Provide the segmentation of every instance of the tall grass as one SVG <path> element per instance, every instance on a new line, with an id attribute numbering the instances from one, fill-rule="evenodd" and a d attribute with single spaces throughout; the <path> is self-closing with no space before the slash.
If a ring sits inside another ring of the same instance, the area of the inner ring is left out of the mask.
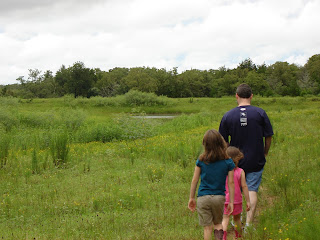
<path id="1" fill-rule="evenodd" d="M 18 125 L 19 122 L 14 111 L 15 110 L 14 108 L 4 107 L 0 107 L 0 130 L 2 130 L 6 132 L 10 132 L 12 129 L 13 128 Z"/>
<path id="2" fill-rule="evenodd" d="M 50 151 L 53 161 L 54 165 L 57 167 L 64 167 L 67 165 L 69 158 L 69 149 L 70 151 L 68 134 L 65 130 L 61 130 L 51 136 L 50 147 Z"/>
<path id="3" fill-rule="evenodd" d="M 10 137 L 8 134 L 0 134 L 0 168 L 4 168 L 2 167 L 6 166 L 8 160 L 10 145 L 11 138 Z"/>

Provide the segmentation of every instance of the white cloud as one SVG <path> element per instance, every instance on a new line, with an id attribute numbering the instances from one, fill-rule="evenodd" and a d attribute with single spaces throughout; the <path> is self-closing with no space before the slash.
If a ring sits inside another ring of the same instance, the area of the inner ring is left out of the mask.
<path id="1" fill-rule="evenodd" d="M 0 2 L 0 84 L 15 83 L 15 79 L 22 75 L 27 75 L 29 69 L 51 70 L 55 73 L 62 64 L 69 66 L 78 61 L 83 61 L 87 67 L 98 67 L 105 71 L 115 67 L 125 67 L 146 66 L 171 69 L 176 66 L 180 71 L 192 68 L 205 69 L 224 67 L 234 68 L 243 60 L 249 57 L 257 64 L 271 64 L 277 61 L 285 61 L 302 65 L 313 55 L 320 52 L 320 34 L 317 30 L 320 24 L 320 1 L 304 0 L 281 1 L 271 0 L 221 0 L 217 1 L 203 0 L 131 0 L 63 1 L 39 1 L 5 0 Z"/>

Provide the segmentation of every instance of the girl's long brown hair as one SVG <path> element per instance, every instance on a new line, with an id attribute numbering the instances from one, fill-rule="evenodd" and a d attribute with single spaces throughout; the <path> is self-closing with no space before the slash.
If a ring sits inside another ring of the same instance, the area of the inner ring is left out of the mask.
<path id="1" fill-rule="evenodd" d="M 205 134 L 203 140 L 204 152 L 199 156 L 199 160 L 208 163 L 217 161 L 227 159 L 229 158 L 226 152 L 227 146 L 226 142 L 225 141 L 219 132 L 213 129 L 212 130 L 208 130 Z"/>

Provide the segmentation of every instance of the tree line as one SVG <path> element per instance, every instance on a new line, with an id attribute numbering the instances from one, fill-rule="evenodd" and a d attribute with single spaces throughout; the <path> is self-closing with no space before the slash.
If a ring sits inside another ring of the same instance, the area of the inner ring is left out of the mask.
<path id="1" fill-rule="evenodd" d="M 105 72 L 98 68 L 91 69 L 86 67 L 83 62 L 77 62 L 67 68 L 64 64 L 55 74 L 49 70 L 43 72 L 37 69 L 29 69 L 28 77 L 22 76 L 17 78 L 18 83 L 4 86 L 1 86 L 0 95 L 27 98 L 46 98 L 63 96 L 67 94 L 71 94 L 75 96 L 90 97 L 95 96 L 110 97 L 127 93 L 131 89 L 138 90 L 144 92 L 152 92 L 156 94 L 174 98 L 187 97 L 218 97 L 234 95 L 236 86 L 244 82 L 249 84 L 252 88 L 254 93 L 263 96 L 299 96 L 308 94 L 313 95 L 320 94 L 320 54 L 316 54 L 309 58 L 307 62 L 304 66 L 300 66 L 286 62 L 279 62 L 269 65 L 264 64 L 256 65 L 250 58 L 243 60 L 235 69 L 228 69 L 222 66 L 218 69 L 202 70 L 195 69 L 187 70 L 179 74 L 176 67 L 170 70 L 145 67 L 123 68 L 117 67 Z"/>

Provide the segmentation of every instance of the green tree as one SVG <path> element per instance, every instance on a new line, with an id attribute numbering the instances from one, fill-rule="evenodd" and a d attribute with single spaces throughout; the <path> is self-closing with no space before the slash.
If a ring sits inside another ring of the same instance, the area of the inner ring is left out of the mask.
<path id="1" fill-rule="evenodd" d="M 302 95 L 303 94 L 317 94 L 319 89 L 319 84 L 310 78 L 309 72 L 308 71 L 306 67 L 302 67 L 298 74 L 298 86 L 300 87 Z"/>
<path id="2" fill-rule="evenodd" d="M 65 83 L 68 91 L 68 93 L 72 93 L 76 97 L 81 96 L 85 97 L 89 97 L 88 95 L 89 91 L 93 86 L 97 79 L 94 70 L 85 67 L 84 63 L 80 62 L 76 62 L 71 68 L 70 66 L 70 80 Z"/>
<path id="3" fill-rule="evenodd" d="M 286 62 L 276 62 L 276 63 L 268 67 L 267 72 L 267 81 L 271 89 L 276 93 L 283 96 L 287 95 L 292 96 L 299 96 L 301 91 L 298 85 L 298 74 L 299 70 L 300 70 L 298 66 L 294 64 L 290 64 Z"/>
<path id="4" fill-rule="evenodd" d="M 126 84 L 125 79 L 129 72 L 129 68 L 113 68 L 115 69 L 111 69 L 107 72 L 103 72 L 102 76 L 101 78 L 97 80 L 96 86 L 99 88 L 101 96 L 106 97 L 124 94 L 124 93 L 128 92 L 129 89 Z"/>
<path id="5" fill-rule="evenodd" d="M 154 78 L 156 78 L 157 82 L 157 89 L 156 94 L 158 95 L 171 96 L 174 94 L 175 90 L 175 85 L 173 79 L 173 73 L 172 71 L 168 71 L 165 69 L 164 68 L 158 69 L 153 68 L 154 74 Z"/>
<path id="6" fill-rule="evenodd" d="M 48 70 L 43 74 L 43 80 L 41 83 L 41 89 L 40 97 L 54 97 L 58 96 L 58 90 L 59 86 L 54 77 L 52 71 Z"/>
<path id="7" fill-rule="evenodd" d="M 138 67 L 136 68 L 131 68 L 128 75 L 125 78 L 126 84 L 129 88 L 130 89 L 138 90 L 144 92 L 156 92 L 157 90 L 157 83 L 156 79 L 150 76 L 147 72 L 145 68 L 146 67 Z"/>
<path id="8" fill-rule="evenodd" d="M 30 69 L 27 71 L 29 71 L 27 80 L 24 79 L 24 76 L 21 76 L 16 80 L 20 82 L 22 90 L 22 93 L 23 97 L 28 98 L 39 97 L 43 97 L 42 87 L 41 85 L 44 78 L 44 76 L 39 69 Z"/>
<path id="9" fill-rule="evenodd" d="M 313 83 L 317 85 L 316 87 L 316 91 L 315 93 L 319 94 L 320 92 L 320 54 L 316 54 L 309 58 L 305 66 L 306 67 L 310 80 L 309 78 L 310 83 Z"/>
<path id="10" fill-rule="evenodd" d="M 265 74 L 267 70 L 267 65 L 264 63 L 260 65 L 257 65 L 257 73 L 261 74 Z"/>
<path id="11" fill-rule="evenodd" d="M 268 96 L 272 95 L 272 91 L 268 84 L 268 83 L 265 78 L 264 74 L 258 74 L 258 73 L 254 71 L 250 71 L 244 80 L 244 83 L 246 83 L 250 85 L 254 94 L 258 94 L 262 96 Z"/>
<path id="12" fill-rule="evenodd" d="M 70 69 L 65 67 L 65 65 L 62 65 L 58 71 L 56 73 L 55 78 L 54 78 L 56 83 L 57 83 L 59 87 L 57 89 L 57 94 L 60 96 L 62 96 L 66 94 L 67 92 L 67 81 L 68 83 L 71 79 L 71 76 Z"/>
<path id="13" fill-rule="evenodd" d="M 253 62 L 250 58 L 247 58 L 238 65 L 238 68 L 243 69 L 248 69 L 250 71 L 256 71 L 257 69 L 256 65 Z"/>
<path id="14" fill-rule="evenodd" d="M 178 84 L 178 69 L 179 68 L 175 67 L 167 73 L 171 76 L 169 76 L 169 80 L 168 78 L 166 83 L 160 87 L 165 88 L 166 88 L 166 94 L 162 94 L 170 97 L 179 97 Z"/>
<path id="15" fill-rule="evenodd" d="M 188 70 L 184 72 L 177 76 L 177 90 L 179 91 L 180 97 L 206 97 L 210 95 L 211 86 L 210 81 L 208 77 L 208 72 L 195 69 L 191 69 L 193 70 Z"/>
<path id="16" fill-rule="evenodd" d="M 211 96 L 215 97 L 230 96 L 235 94 L 236 87 L 239 85 L 239 78 L 236 71 L 229 71 L 221 78 L 217 79 L 213 81 L 211 85 L 212 87 L 211 92 Z"/>

